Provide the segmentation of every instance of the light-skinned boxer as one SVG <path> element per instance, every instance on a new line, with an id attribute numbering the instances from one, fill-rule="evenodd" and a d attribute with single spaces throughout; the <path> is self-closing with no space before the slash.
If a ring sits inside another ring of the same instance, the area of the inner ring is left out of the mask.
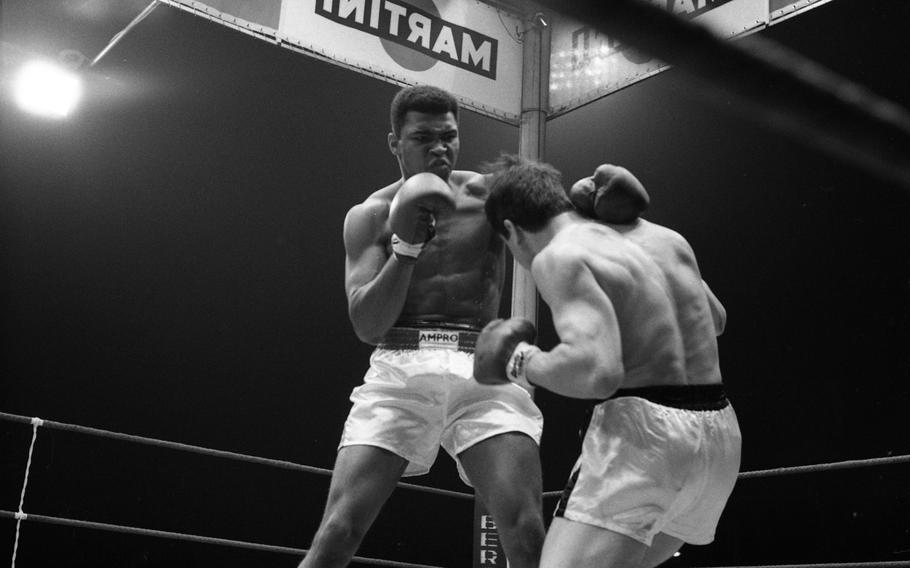
<path id="1" fill-rule="evenodd" d="M 563 188 L 559 172 L 549 165 L 506 155 L 491 167 L 490 195 L 485 206 L 488 219 L 521 264 L 528 268 L 543 300 L 549 305 L 559 343 L 547 352 L 533 345 L 534 330 L 530 322 L 514 318 L 489 323 L 478 338 L 475 377 L 485 384 L 518 384 L 541 387 L 564 396 L 597 401 L 584 436 L 582 448 L 547 534 L 540 568 L 654 567 L 671 557 L 683 543 L 706 544 L 712 541 L 718 520 L 734 485 L 739 470 L 741 435 L 735 414 L 724 392 L 717 361 L 715 319 L 693 256 L 656 260 L 646 249 L 606 223 L 578 214 Z M 635 224 L 639 214 L 620 213 L 603 206 L 627 225 Z M 597 179 L 587 189 L 607 191 L 605 180 Z M 690 373 L 689 363 L 699 366 Z"/>

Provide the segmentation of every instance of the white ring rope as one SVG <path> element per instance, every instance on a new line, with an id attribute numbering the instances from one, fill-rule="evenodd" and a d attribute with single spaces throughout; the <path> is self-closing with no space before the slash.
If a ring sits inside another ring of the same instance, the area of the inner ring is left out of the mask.
<path id="1" fill-rule="evenodd" d="M 136 535 L 158 537 L 207 544 L 235 547 L 260 551 L 285 553 L 299 555 L 305 555 L 308 550 L 296 548 L 197 535 L 119 525 L 42 515 L 29 514 L 27 520 L 59 525 L 108 531 Z M 351 561 L 371 565 L 400 568 L 442 568 L 436 566 L 401 562 L 355 556 Z M 17 517 L 17 513 L 5 510 L 0 510 L 0 517 Z"/>
<path id="2" fill-rule="evenodd" d="M 899 464 L 902 463 L 910 463 L 910 455 L 902 455 L 889 457 L 852 460 L 820 464 L 777 468 L 762 470 L 758 470 L 743 472 L 739 473 L 739 479 L 745 479 L 790 474 L 805 473 L 862 467 Z"/>
<path id="3" fill-rule="evenodd" d="M 808 473 L 855 468 L 910 463 L 910 455 L 902 455 L 877 458 L 861 459 L 827 463 L 777 468 L 740 472 L 738 476 L 739 480 L 793 474 Z M 551 491 L 543 494 L 547 498 L 561 495 L 562 491 Z"/>
<path id="4" fill-rule="evenodd" d="M 133 442 L 211 456 L 271 466 L 291 470 L 330 476 L 333 470 L 298 464 L 293 462 L 273 459 L 170 441 L 116 432 L 77 425 L 46 420 L 41 423 L 45 427 L 58 430 L 69 431 L 111 439 Z M 468 493 L 447 490 L 407 483 L 397 483 L 399 487 L 439 495 L 467 499 L 473 499 L 473 495 Z M 24 416 L 0 412 L 0 419 L 21 423 L 27 423 L 34 420 Z"/>
<path id="5" fill-rule="evenodd" d="M 277 460 L 163 440 L 114 432 L 105 430 L 0 412 L 0 419 L 21 423 L 31 423 L 32 431 L 18 511 L 14 512 L 0 509 L 0 517 L 16 518 L 16 527 L 11 566 L 14 568 L 18 550 L 21 522 L 26 520 L 140 535 L 161 537 L 202 543 L 223 545 L 264 551 L 306 554 L 307 550 L 249 542 L 112 524 L 26 513 L 23 508 L 37 434 L 39 426 L 91 435 L 99 437 L 132 442 L 270 466 L 331 476 L 331 470 L 298 464 L 282 460 Z M 365 564 L 402 568 L 441 568 L 434 566 L 360 557 L 355 556 L 351 560 Z M 399 482 L 396 486 L 434 494 L 462 498 L 474 498 L 470 494 Z"/>
<path id="6" fill-rule="evenodd" d="M 24 520 L 142 535 L 237 547 L 263 551 L 299 554 L 306 554 L 307 550 L 273 545 L 134 527 L 34 514 L 25 514 L 24 503 L 35 443 L 39 426 L 167 448 L 310 473 L 331 475 L 331 470 L 298 464 L 282 460 L 277 460 L 146 437 L 126 434 L 71 424 L 0 412 L 0 419 L 32 425 L 32 431 L 18 511 L 14 512 L 0 509 L 0 517 L 15 518 L 17 522 L 12 564 L 14 568 L 18 544 L 20 523 Z M 739 478 L 744 479 L 782 475 L 905 463 L 910 462 L 910 455 L 894 456 L 741 472 Z M 713 568 L 858 568 L 863 566 L 881 568 L 910 568 L 910 561 L 874 562 L 826 564 L 780 565 L 733 567 L 711 567 Z M 398 483 L 399 487 L 452 497 L 474 499 L 471 494 L 403 483 Z M 354 557 L 353 561 L 381 566 L 404 568 L 439 568 L 432 566 L 358 557 Z M 544 497 L 560 496 L 562 491 L 543 492 Z"/>

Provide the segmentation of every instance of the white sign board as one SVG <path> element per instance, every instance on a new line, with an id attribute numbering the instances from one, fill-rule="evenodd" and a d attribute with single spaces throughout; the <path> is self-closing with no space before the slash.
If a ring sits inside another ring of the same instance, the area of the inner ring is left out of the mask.
<path id="1" fill-rule="evenodd" d="M 513 16 L 482 3 L 469 0 L 283 0 L 277 37 L 281 41 L 307 53 L 399 84 L 431 84 L 453 92 L 467 107 L 517 124 L 520 113 L 522 50 L 515 31 L 520 28 L 520 22 Z"/>

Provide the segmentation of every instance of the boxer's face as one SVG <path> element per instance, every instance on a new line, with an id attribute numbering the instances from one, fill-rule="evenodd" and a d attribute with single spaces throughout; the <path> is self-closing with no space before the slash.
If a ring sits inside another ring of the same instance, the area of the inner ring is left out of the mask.
<path id="1" fill-rule="evenodd" d="M 389 147 L 398 160 L 405 178 L 421 172 L 431 172 L 447 180 L 456 162 L 460 145 L 457 123 L 452 113 L 436 114 L 429 114 L 416 111 L 408 111 L 401 129 L 400 136 L 396 137 L 393 133 L 389 133 Z"/>

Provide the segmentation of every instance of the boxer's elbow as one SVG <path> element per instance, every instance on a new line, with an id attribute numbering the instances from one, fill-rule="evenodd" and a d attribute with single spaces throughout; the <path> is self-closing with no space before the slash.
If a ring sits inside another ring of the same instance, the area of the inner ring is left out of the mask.
<path id="1" fill-rule="evenodd" d="M 378 345 L 381 341 L 383 336 L 374 332 L 370 330 L 366 330 L 358 329 L 355 325 L 355 333 L 359 340 L 364 343 L 371 345 Z"/>
<path id="2" fill-rule="evenodd" d="M 623 373 L 619 371 L 601 369 L 600 371 L 592 374 L 588 379 L 589 383 L 588 389 L 594 399 L 606 399 L 613 395 L 622 383 Z"/>
<path id="3" fill-rule="evenodd" d="M 355 333 L 359 340 L 370 345 L 376 345 L 380 343 L 391 326 L 387 324 L 374 314 L 368 313 L 358 307 L 358 302 L 352 302 L 349 308 L 349 318 Z"/>
<path id="4" fill-rule="evenodd" d="M 381 342 L 387 330 L 379 326 L 374 323 L 356 319 L 355 317 L 351 316 L 351 320 L 354 331 L 359 340 L 370 345 L 376 345 Z"/>
<path id="5" fill-rule="evenodd" d="M 583 357 L 579 363 L 577 375 L 579 382 L 579 391 L 585 393 L 585 398 L 598 399 L 604 399 L 612 395 L 621 383 L 623 376 L 622 365 L 615 362 L 606 360 L 598 356 Z"/>
<path id="6" fill-rule="evenodd" d="M 725 329 L 727 320 L 727 315 L 726 311 L 723 306 L 718 304 L 718 305 L 714 314 L 714 322 L 716 335 L 718 336 L 722 335 Z"/>
<path id="7" fill-rule="evenodd" d="M 599 399 L 605 399 L 612 395 L 622 384 L 625 374 L 625 370 L 621 360 L 615 357 L 605 356 L 602 352 L 595 356 L 592 360 L 587 378 L 588 384 L 588 390 L 592 393 L 592 398 Z"/>
<path id="8" fill-rule="evenodd" d="M 704 280 L 702 280 L 703 287 L 706 294 L 709 309 L 715 329 L 715 333 L 718 337 L 723 333 L 726 325 L 727 318 L 727 314 L 726 310 L 719 300 Z"/>

